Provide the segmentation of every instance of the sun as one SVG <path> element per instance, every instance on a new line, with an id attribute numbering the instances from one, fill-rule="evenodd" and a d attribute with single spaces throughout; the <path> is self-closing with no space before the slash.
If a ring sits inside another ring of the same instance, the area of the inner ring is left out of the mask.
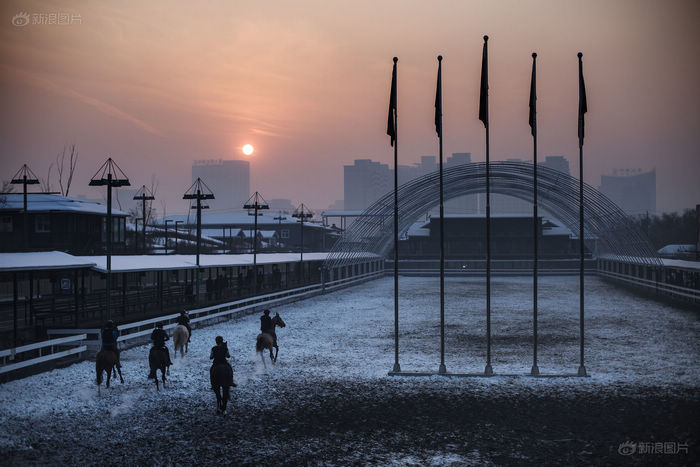
<path id="1" fill-rule="evenodd" d="M 250 144 L 244 144 L 246 145 L 242 146 L 242 151 L 245 155 L 249 156 L 250 155 L 254 152 L 254 147 Z"/>

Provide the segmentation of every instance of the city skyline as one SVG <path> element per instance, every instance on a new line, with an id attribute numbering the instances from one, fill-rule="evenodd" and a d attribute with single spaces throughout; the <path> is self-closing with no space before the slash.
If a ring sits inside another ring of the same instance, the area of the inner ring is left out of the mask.
<path id="1" fill-rule="evenodd" d="M 598 188 L 600 176 L 620 167 L 656 169 L 658 213 L 692 207 L 700 198 L 697 118 L 700 66 L 693 59 L 700 45 L 700 34 L 694 26 L 700 17 L 697 3 L 681 1 L 668 5 L 651 2 L 503 2 L 496 5 L 475 2 L 429 5 L 418 2 L 362 2 L 342 6 L 313 2 L 242 4 L 219 2 L 168 9 L 164 2 L 78 5 L 59 2 L 5 2 L 0 9 L 0 96 L 3 106 L 0 135 L 0 179 L 7 180 L 25 162 L 42 178 L 63 147 L 75 143 L 80 155 L 71 193 L 96 197 L 86 183 L 108 155 L 115 158 L 135 186 L 148 185 L 152 174 L 159 180 L 158 209 L 165 200 L 168 213 L 186 210 L 182 195 L 189 185 L 191 161 L 202 159 L 244 159 L 251 162 L 251 191 L 259 191 L 267 198 L 286 198 L 322 209 L 342 197 L 342 166 L 364 157 L 392 166 L 392 153 L 385 130 L 392 56 L 398 56 L 399 164 L 408 166 L 424 154 L 437 154 L 437 142 L 432 126 L 436 55 L 443 54 L 445 153 L 469 151 L 476 162 L 484 160 L 483 128 L 477 118 L 478 82 L 482 34 L 490 35 L 491 158 L 531 158 L 532 143 L 527 122 L 530 52 L 538 51 L 538 119 L 540 154 L 564 154 L 571 162 L 573 176 L 577 176 L 576 99 L 576 53 L 582 50 L 589 104 L 585 153 L 585 182 Z M 29 24 L 18 27 L 11 22 L 17 14 L 70 14 L 71 24 Z M 243 144 L 252 144 L 256 151 L 248 158 L 240 151 Z"/>

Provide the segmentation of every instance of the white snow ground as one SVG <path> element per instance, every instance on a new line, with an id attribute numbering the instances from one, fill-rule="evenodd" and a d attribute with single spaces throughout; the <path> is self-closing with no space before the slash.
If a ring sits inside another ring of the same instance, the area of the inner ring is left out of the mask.
<path id="1" fill-rule="evenodd" d="M 365 387 L 376 388 L 384 397 L 421 398 L 425 391 L 435 394 L 465 393 L 484 400 L 514 397 L 523 394 L 552 397 L 558 400 L 621 393 L 642 396 L 648 391 L 677 394 L 696 403 L 700 380 L 700 323 L 697 313 L 650 300 L 592 277 L 586 279 L 586 366 L 591 378 L 532 378 L 527 376 L 482 378 L 388 377 L 394 361 L 393 320 L 393 280 L 387 277 L 356 287 L 275 308 L 288 326 L 278 330 L 280 349 L 278 365 L 265 369 L 253 348 L 259 325 L 258 315 L 249 315 L 194 330 L 192 343 L 184 359 L 176 358 L 164 391 L 156 392 L 153 382 L 147 379 L 147 345 L 122 351 L 124 385 L 112 379 L 112 387 L 97 395 L 93 360 L 71 366 L 0 385 L 0 453 L 12 463 L 206 463 L 231 461 L 216 457 L 216 444 L 193 447 L 187 432 L 248 419 L 254 414 L 269 414 L 269 406 L 281 413 L 291 407 L 302 407 L 296 418 L 327 400 L 361 397 Z M 356 451 L 329 456 L 319 438 L 338 436 L 331 432 L 318 437 L 302 434 L 293 449 L 303 457 L 273 457 L 287 455 L 269 439 L 245 438 L 245 426 L 232 443 L 237 463 L 313 463 L 478 464 L 493 462 L 492 454 L 465 447 L 451 449 L 449 444 L 420 450 L 387 447 L 366 436 L 356 441 L 346 432 L 340 439 Z M 542 374 L 574 374 L 579 366 L 578 277 L 541 277 L 539 300 L 539 367 Z M 494 278 L 492 290 L 492 361 L 495 374 L 528 374 L 532 363 L 532 295 L 530 278 Z M 446 278 L 446 363 L 448 372 L 461 373 L 483 372 L 485 362 L 485 295 L 483 278 Z M 437 278 L 400 278 L 400 363 L 403 371 L 436 371 L 439 364 L 439 283 Z M 216 401 L 208 385 L 209 351 L 217 334 L 228 340 L 238 387 L 233 389 L 226 422 L 214 415 Z M 279 433 L 295 429 L 280 425 Z"/>

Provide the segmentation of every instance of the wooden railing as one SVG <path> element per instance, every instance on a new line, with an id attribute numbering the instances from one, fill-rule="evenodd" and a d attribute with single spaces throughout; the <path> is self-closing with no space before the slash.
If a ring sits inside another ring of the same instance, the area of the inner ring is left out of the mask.
<path id="1" fill-rule="evenodd" d="M 0 374 L 2 374 L 22 368 L 46 362 L 71 355 L 78 355 L 88 349 L 87 345 L 83 343 L 87 337 L 85 333 L 54 339 L 0 351 L 0 358 L 2 358 L 2 363 L 0 366 Z M 23 359 L 23 355 L 38 350 L 38 357 Z M 64 347 L 67 345 L 83 344 L 64 350 L 56 351 L 56 347 Z M 49 352 L 44 355 L 43 349 L 49 348 Z M 14 363 L 8 363 L 16 360 L 21 360 Z M 71 334 L 76 334 L 75 331 Z"/>

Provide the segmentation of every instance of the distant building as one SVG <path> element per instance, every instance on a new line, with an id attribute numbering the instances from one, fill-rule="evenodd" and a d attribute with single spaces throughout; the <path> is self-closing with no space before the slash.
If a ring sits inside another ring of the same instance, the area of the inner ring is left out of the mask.
<path id="1" fill-rule="evenodd" d="M 367 159 L 357 159 L 352 166 L 344 165 L 344 208 L 347 210 L 363 210 L 372 204 L 388 192 L 393 189 L 393 176 L 392 172 L 387 165 Z"/>
<path id="2" fill-rule="evenodd" d="M 107 206 L 95 202 L 43 193 L 29 193 L 27 207 L 27 249 L 31 251 L 53 250 L 67 252 L 73 254 L 100 254 L 105 251 L 107 240 Z M 24 222 L 23 203 L 23 194 L 4 194 L 0 207 L 0 252 L 14 252 L 23 251 Z M 126 245 L 126 212 L 120 211 L 113 207 L 112 215 L 113 227 L 113 252 L 123 251 Z"/>
<path id="3" fill-rule="evenodd" d="M 282 211 L 282 212 L 291 214 L 295 208 L 290 199 L 286 199 L 276 198 L 271 199 L 267 199 L 268 205 L 271 212 L 277 212 Z"/>
<path id="4" fill-rule="evenodd" d="M 655 169 L 648 172 L 644 172 L 640 169 L 615 169 L 612 175 L 602 175 L 601 180 L 600 191 L 608 197 L 620 207 L 629 215 L 642 215 L 647 213 L 652 214 L 656 212 L 656 174 Z"/>
<path id="5" fill-rule="evenodd" d="M 569 164 L 568 160 L 563 156 L 546 156 L 545 161 L 543 162 L 538 162 L 538 165 L 542 166 L 562 172 L 570 176 L 570 171 Z"/>
<path id="6" fill-rule="evenodd" d="M 478 195 L 470 195 L 461 196 L 446 201 L 444 205 L 445 214 L 474 214 L 478 213 L 479 205 Z M 460 165 L 471 163 L 471 152 L 466 152 L 464 153 L 453 153 L 445 162 L 444 167 L 445 169 Z"/>
<path id="7" fill-rule="evenodd" d="M 206 201 L 212 212 L 233 212 L 242 211 L 242 207 L 250 196 L 250 162 L 242 160 L 230 160 L 217 159 L 213 160 L 196 160 L 192 166 L 192 182 L 199 178 L 214 192 L 215 199 Z"/>

